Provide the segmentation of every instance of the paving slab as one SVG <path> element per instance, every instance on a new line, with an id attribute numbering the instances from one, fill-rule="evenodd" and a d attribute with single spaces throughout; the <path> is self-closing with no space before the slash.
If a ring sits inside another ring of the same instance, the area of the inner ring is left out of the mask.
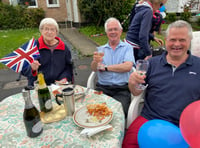
<path id="1" fill-rule="evenodd" d="M 99 46 L 99 45 L 94 42 L 79 32 L 77 28 L 64 28 L 60 29 L 61 34 L 63 34 L 68 41 L 73 45 L 76 50 L 80 51 L 81 55 L 86 56 L 90 56 L 92 55 L 95 50 L 96 52 L 96 47 Z"/>

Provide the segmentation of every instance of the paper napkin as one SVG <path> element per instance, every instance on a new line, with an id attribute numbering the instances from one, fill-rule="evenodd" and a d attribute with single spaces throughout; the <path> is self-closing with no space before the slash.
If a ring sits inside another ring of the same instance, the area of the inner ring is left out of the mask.
<path id="1" fill-rule="evenodd" d="M 112 128 L 112 125 L 109 124 L 107 125 L 94 128 L 86 128 L 81 131 L 80 135 L 83 136 L 90 137 L 98 133 L 107 129 Z"/>

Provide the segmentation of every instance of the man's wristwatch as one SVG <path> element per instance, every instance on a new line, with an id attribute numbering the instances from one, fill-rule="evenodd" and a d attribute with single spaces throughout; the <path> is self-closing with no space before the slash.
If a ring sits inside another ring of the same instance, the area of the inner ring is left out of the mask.
<path id="1" fill-rule="evenodd" d="M 107 65 L 105 65 L 105 71 L 108 71 Z"/>

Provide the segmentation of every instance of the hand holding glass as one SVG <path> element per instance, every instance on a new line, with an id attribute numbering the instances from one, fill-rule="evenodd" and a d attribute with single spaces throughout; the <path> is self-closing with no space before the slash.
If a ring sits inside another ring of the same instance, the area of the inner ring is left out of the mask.
<path id="1" fill-rule="evenodd" d="M 104 53 L 103 51 L 98 51 L 98 55 L 99 59 L 103 59 Z M 103 62 L 99 62 L 97 68 L 99 70 L 103 69 L 104 67 L 105 66 L 101 63 Z"/>
<path id="2" fill-rule="evenodd" d="M 136 65 L 136 71 L 141 75 L 145 75 L 148 69 L 149 63 L 147 60 L 137 60 Z M 143 85 L 145 84 L 139 84 L 135 86 L 137 87 L 136 88 L 140 90 L 144 90 L 148 85 L 149 84 Z"/>

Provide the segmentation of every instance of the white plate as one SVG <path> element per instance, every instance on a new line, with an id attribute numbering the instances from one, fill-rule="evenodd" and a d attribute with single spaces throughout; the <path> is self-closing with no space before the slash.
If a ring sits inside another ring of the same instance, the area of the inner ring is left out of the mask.
<path id="1" fill-rule="evenodd" d="M 85 106 L 81 108 L 76 111 L 75 112 L 73 116 L 74 123 L 79 126 L 85 128 L 92 128 L 99 127 L 105 125 L 106 125 L 112 120 L 113 116 L 113 114 L 110 115 L 105 117 L 102 121 L 101 119 L 101 122 L 88 122 L 88 119 L 92 117 L 92 115 L 91 117 L 87 111 L 87 107 Z"/>
<path id="2" fill-rule="evenodd" d="M 51 84 L 51 86 L 49 86 L 49 88 L 52 94 L 52 98 L 54 98 L 56 94 L 62 94 L 62 90 L 67 87 L 69 87 L 69 85 L 59 85 Z M 83 96 L 84 92 L 84 91 L 83 87 L 82 87 L 78 85 L 76 85 L 74 89 L 74 96 L 75 100 L 79 99 Z M 59 97 L 59 100 L 61 100 L 63 99 Z M 71 87 L 73 87 L 72 85 Z"/>

